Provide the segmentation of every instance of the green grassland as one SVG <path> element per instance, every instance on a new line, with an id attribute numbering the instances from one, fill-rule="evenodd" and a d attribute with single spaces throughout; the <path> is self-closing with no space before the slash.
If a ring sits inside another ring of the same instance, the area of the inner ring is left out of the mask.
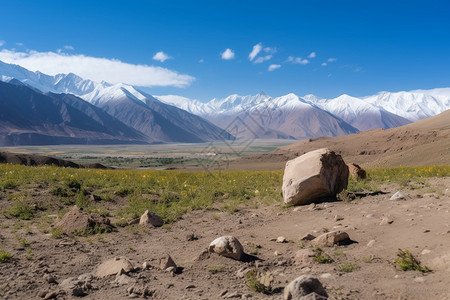
<path id="1" fill-rule="evenodd" d="M 227 211 L 231 213 L 243 208 L 276 203 L 282 204 L 281 190 L 283 171 L 254 171 L 192 172 L 145 170 L 108 170 L 63 168 L 52 166 L 33 167 L 7 164 L 0 164 L 0 212 L 6 216 L 29 222 L 45 223 L 49 214 L 61 215 L 73 205 L 111 217 L 116 223 L 125 222 L 140 215 L 147 209 L 156 212 L 168 222 L 175 221 L 188 211 L 201 209 L 211 209 Z M 363 180 L 350 177 L 347 192 L 380 190 L 382 184 L 396 183 L 405 188 L 414 189 L 420 187 L 427 187 L 427 177 L 450 177 L 450 166 L 428 166 L 426 167 L 404 167 L 372 169 L 368 170 L 368 178 Z"/>

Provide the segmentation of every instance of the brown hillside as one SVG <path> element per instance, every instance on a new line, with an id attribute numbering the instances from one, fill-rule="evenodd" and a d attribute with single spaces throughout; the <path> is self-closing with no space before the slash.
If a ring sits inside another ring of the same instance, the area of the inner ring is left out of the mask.
<path id="1" fill-rule="evenodd" d="M 450 109 L 436 116 L 403 126 L 386 130 L 379 129 L 366 131 L 351 135 L 303 140 L 297 143 L 279 148 L 272 153 L 242 158 L 229 164 L 231 169 L 282 169 L 286 161 L 307 152 L 320 148 L 327 147 L 342 155 L 348 163 L 352 162 L 367 167 L 401 166 L 436 165 L 450 165 Z"/>

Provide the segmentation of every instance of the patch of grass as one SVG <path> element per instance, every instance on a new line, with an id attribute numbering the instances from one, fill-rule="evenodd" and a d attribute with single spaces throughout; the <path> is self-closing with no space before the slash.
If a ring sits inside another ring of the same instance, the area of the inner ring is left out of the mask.
<path id="1" fill-rule="evenodd" d="M 330 256 L 323 251 L 319 246 L 312 250 L 316 253 L 315 254 L 313 258 L 314 260 L 315 261 L 322 264 L 327 264 L 332 263 L 335 261 Z"/>
<path id="2" fill-rule="evenodd" d="M 31 245 L 31 242 L 28 241 L 24 238 L 20 238 L 22 239 L 19 239 L 20 244 L 24 247 L 29 247 L 27 246 Z"/>
<path id="3" fill-rule="evenodd" d="M 372 263 L 374 261 L 375 257 L 373 255 L 369 255 L 371 256 L 363 257 L 362 260 L 364 263 Z"/>
<path id="4" fill-rule="evenodd" d="M 267 276 L 267 274 L 263 272 L 259 272 L 258 270 L 254 269 L 248 272 L 247 272 L 245 276 L 247 280 L 247 286 L 254 291 L 259 293 L 270 294 L 271 292 L 271 284 L 272 282 L 270 281 L 265 284 L 261 282 L 263 277 Z"/>
<path id="5" fill-rule="evenodd" d="M 339 256 L 344 254 L 343 250 L 339 249 L 338 249 L 334 251 L 334 255 Z"/>
<path id="6" fill-rule="evenodd" d="M 25 201 L 20 200 L 16 201 L 15 201 L 9 209 L 5 211 L 9 216 L 15 217 L 22 220 L 30 220 L 33 216 L 33 210 L 31 206 L 27 203 Z"/>
<path id="7" fill-rule="evenodd" d="M 0 263 L 6 262 L 10 260 L 11 256 L 11 253 L 8 252 L 1 249 L 0 250 Z"/>
<path id="8" fill-rule="evenodd" d="M 223 272 L 225 267 L 224 265 L 219 265 L 217 266 L 216 266 L 208 268 L 208 272 L 210 272 L 212 274 L 216 274 L 220 272 Z"/>
<path id="9" fill-rule="evenodd" d="M 338 268 L 339 271 L 342 272 L 350 273 L 359 268 L 360 267 L 356 264 L 351 262 L 345 262 L 341 264 L 340 264 Z"/>
<path id="10" fill-rule="evenodd" d="M 414 257 L 410 251 L 406 249 L 405 250 L 399 249 L 399 251 L 397 255 L 397 260 L 396 258 L 395 262 L 400 270 L 404 271 L 413 270 L 419 271 L 423 273 L 431 272 L 433 270 L 431 270 L 427 267 L 422 267 L 420 261 Z"/>

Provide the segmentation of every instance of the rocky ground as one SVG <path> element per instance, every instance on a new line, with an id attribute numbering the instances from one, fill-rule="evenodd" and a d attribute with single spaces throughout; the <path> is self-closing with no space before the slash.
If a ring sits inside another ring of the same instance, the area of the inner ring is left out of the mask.
<path id="1" fill-rule="evenodd" d="M 120 228 L 115 232 L 83 237 L 66 237 L 56 239 L 44 234 L 36 227 L 23 222 L 18 227 L 16 219 L 7 219 L 2 214 L 0 238 L 3 245 L 15 245 L 6 249 L 13 255 L 0 264 L 0 297 L 4 299 L 70 299 L 82 296 L 86 299 L 113 299 L 136 298 L 169 299 L 248 299 L 282 299 L 284 286 L 302 274 L 309 274 L 319 278 L 331 299 L 450 299 L 449 277 L 450 273 L 450 178 L 427 178 L 428 185 L 419 184 L 402 187 L 396 184 L 382 186 L 380 194 L 370 195 L 348 202 L 327 202 L 314 205 L 287 208 L 280 204 L 243 209 L 233 214 L 216 210 L 194 211 L 185 215 L 180 221 L 157 228 L 140 226 L 136 224 Z M 215 238 L 230 234 L 239 239 L 247 255 L 240 261 L 204 251 Z M 351 239 L 342 245 L 322 246 L 322 252 L 310 241 L 301 239 L 308 234 L 316 236 L 336 230 L 345 231 Z M 408 250 L 433 272 L 400 271 L 395 263 L 399 249 Z M 117 263 L 123 263 L 124 270 L 111 276 L 97 277 L 101 263 L 118 257 Z M 248 286 L 252 277 L 245 274 L 257 274 L 271 284 L 264 294 Z M 167 253 L 178 267 L 165 270 L 160 268 Z M 405 199 L 389 200 L 400 188 L 405 195 Z"/>

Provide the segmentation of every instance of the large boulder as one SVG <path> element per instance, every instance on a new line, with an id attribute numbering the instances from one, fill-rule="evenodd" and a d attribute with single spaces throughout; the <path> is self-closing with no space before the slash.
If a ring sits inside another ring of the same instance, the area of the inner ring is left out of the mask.
<path id="1" fill-rule="evenodd" d="M 312 299 L 327 299 L 328 295 L 325 290 L 320 281 L 315 277 L 308 275 L 303 275 L 291 281 L 285 288 L 284 291 L 284 300 L 298 300 L 303 299 L 301 300 Z"/>
<path id="2" fill-rule="evenodd" d="M 315 200 L 326 197 L 331 197 L 336 195 L 346 188 L 348 183 L 349 169 L 341 156 L 325 148 L 309 152 L 301 156 L 287 162 L 283 178 L 283 182 L 282 191 L 285 204 L 298 205 L 303 205 L 312 203 Z"/>
<path id="3" fill-rule="evenodd" d="M 69 234 L 79 234 L 83 235 L 88 234 L 94 234 L 100 232 L 107 232 L 111 231 L 114 227 L 110 224 L 110 220 L 107 218 L 95 213 L 89 213 L 84 211 L 76 206 L 74 206 L 70 211 L 65 214 L 62 218 L 55 226 L 62 229 L 64 233 Z"/>
<path id="4" fill-rule="evenodd" d="M 236 260 L 240 260 L 244 253 L 243 247 L 237 238 L 233 236 L 222 236 L 212 241 L 208 248 L 209 252 L 211 252 L 227 257 L 232 258 Z"/>

